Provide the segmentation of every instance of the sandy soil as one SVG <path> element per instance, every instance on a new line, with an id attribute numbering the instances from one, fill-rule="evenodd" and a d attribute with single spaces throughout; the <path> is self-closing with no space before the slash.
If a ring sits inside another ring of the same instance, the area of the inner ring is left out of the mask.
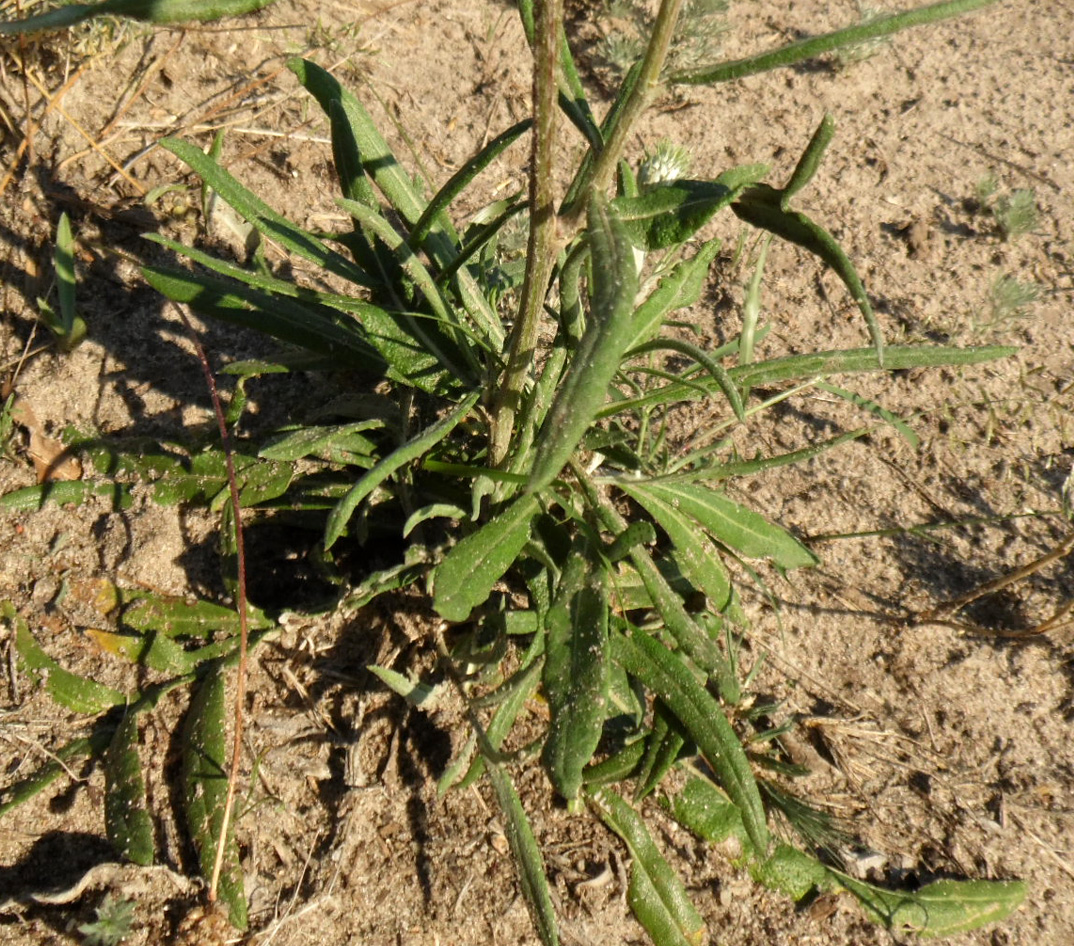
<path id="1" fill-rule="evenodd" d="M 1074 338 L 1069 331 L 1074 274 L 1074 6 L 1021 0 L 948 25 L 902 35 L 861 62 L 811 64 L 717 89 L 682 89 L 661 100 L 631 152 L 667 136 L 691 149 L 698 177 L 753 160 L 773 163 L 772 181 L 784 180 L 824 110 L 836 116 L 838 136 L 801 204 L 834 231 L 860 267 L 890 341 L 1017 344 L 1016 357 L 978 369 L 904 373 L 857 387 L 915 422 L 920 449 L 885 431 L 812 461 L 732 486 L 757 509 L 813 539 L 823 566 L 748 595 L 751 655 L 769 655 L 758 686 L 801 720 L 810 796 L 847 821 L 888 876 L 1025 878 L 1028 901 L 1007 923 L 953 939 L 967 946 L 1062 946 L 1074 941 L 1074 751 L 1070 621 L 1028 634 L 1074 598 L 1074 572 L 1064 555 L 957 611 L 942 605 L 1070 545 L 1061 506 L 1074 455 Z M 154 228 L 235 251 L 239 240 L 225 225 L 200 236 L 195 181 L 154 141 L 168 132 L 208 145 L 215 127 L 229 127 L 224 164 L 271 204 L 305 226 L 339 223 L 326 124 L 282 64 L 297 52 L 337 69 L 407 154 L 406 138 L 433 181 L 444 181 L 479 144 L 526 114 L 529 83 L 525 46 L 514 11 L 491 0 L 325 6 L 284 0 L 240 25 L 102 35 L 100 31 L 1 46 L 2 166 L 16 168 L 0 203 L 4 373 L 47 436 L 71 426 L 165 439 L 211 421 L 202 375 L 175 317 L 137 277 L 136 261 L 154 257 L 139 235 Z M 411 595 L 359 613 L 293 619 L 260 655 L 251 683 L 249 757 L 260 763 L 239 828 L 255 941 L 266 945 L 535 943 L 488 787 L 436 797 L 435 783 L 464 727 L 450 708 L 427 717 L 388 695 L 363 668 L 373 660 L 421 668 L 431 662 L 426 603 Z M 0 835 L 0 936 L 9 944 L 75 943 L 105 889 L 138 901 L 132 944 L 164 942 L 196 899 L 193 856 L 170 814 L 183 693 L 172 695 L 143 732 L 161 868 L 115 867 L 103 831 L 101 772 L 84 768 L 5 817 Z M 142 494 L 122 513 L 103 503 L 1 515 L 0 596 L 13 602 L 50 653 L 66 665 L 113 674 L 83 632 L 93 625 L 93 580 L 172 593 L 222 596 L 210 521 L 198 513 L 157 508 Z M 803 909 L 760 888 L 652 808 L 655 834 L 683 874 L 716 943 L 866 944 L 891 942 L 844 901 Z M 519 784 L 547 858 L 568 944 L 644 942 L 624 902 L 624 852 L 599 823 L 557 809 L 543 775 L 533 770 Z M 774 247 L 765 281 L 766 354 L 863 344 L 864 329 L 833 276 L 791 246 Z M 12 783 L 83 727 L 13 671 L 0 692 L 1 785 Z M 49 290 L 52 231 L 66 209 L 81 240 L 79 297 L 91 338 L 70 355 L 54 352 L 35 328 L 35 299 Z M 791 5 L 733 3 L 725 52 L 734 57 L 852 21 L 856 5 L 809 0 Z M 702 339 L 716 343 L 736 333 L 746 271 L 730 259 L 741 226 L 730 217 L 713 224 L 729 248 L 695 317 Z M 837 402 L 814 396 L 793 401 L 750 435 L 779 452 L 861 421 Z M 992 174 L 1003 192 L 1031 187 L 1040 213 L 1035 231 L 1007 242 L 975 202 L 978 183 Z M 311 378 L 256 387 L 251 434 L 324 393 Z M 606 19 L 590 3 L 573 8 L 571 34 L 586 76 L 605 76 L 594 47 Z M 1001 274 L 1039 286 L 1039 298 L 1019 315 L 995 320 L 989 293 Z M 247 333 L 211 324 L 202 337 L 216 363 L 272 351 Z M 0 462 L 0 492 L 35 482 L 23 423 Z M 523 151 L 509 153 L 486 177 L 487 192 L 510 193 L 523 181 Z M 69 887 L 94 868 L 87 890 L 65 904 L 33 904 L 29 895 Z M 270 586 L 307 580 L 263 550 Z M 186 185 L 146 206 L 145 195 L 175 181 Z M 925 532 L 909 527 L 938 522 L 963 524 Z M 10 628 L 1 628 L 0 645 L 12 657 Z M 32 121 L 31 148 L 15 160 Z"/>

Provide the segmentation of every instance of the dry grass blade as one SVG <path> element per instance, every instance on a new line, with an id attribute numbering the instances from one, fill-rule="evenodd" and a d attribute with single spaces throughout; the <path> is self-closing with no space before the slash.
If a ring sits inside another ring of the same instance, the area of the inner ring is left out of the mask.
<path id="1" fill-rule="evenodd" d="M 1074 534 L 1071 534 L 1050 552 L 1027 564 L 918 615 L 915 619 L 915 623 L 927 623 L 944 622 L 946 618 L 981 598 L 994 594 L 1037 573 L 1046 567 L 1066 557 L 1074 548 Z M 1065 603 L 1048 619 L 1028 630 L 992 632 L 975 629 L 987 636 L 997 636 L 1013 638 L 1030 637 L 1055 629 L 1074 606 L 1074 600 Z"/>

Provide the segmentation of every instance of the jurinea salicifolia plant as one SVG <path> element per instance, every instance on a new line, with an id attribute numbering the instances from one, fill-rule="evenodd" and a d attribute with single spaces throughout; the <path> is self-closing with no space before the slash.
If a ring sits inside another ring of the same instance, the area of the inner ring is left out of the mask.
<path id="1" fill-rule="evenodd" d="M 815 555 L 788 530 L 725 494 L 727 480 L 818 455 L 887 422 L 911 438 L 908 427 L 869 400 L 842 393 L 866 414 L 862 426 L 790 454 L 739 459 L 720 435 L 830 376 L 990 361 L 1010 349 L 887 346 L 862 282 L 847 254 L 822 225 L 796 207 L 796 198 L 816 174 L 835 127 L 826 116 L 783 186 L 767 182 L 764 164 L 736 166 L 711 179 L 691 179 L 686 152 L 663 142 L 634 169 L 624 154 L 642 115 L 662 89 L 681 84 L 719 84 L 985 6 L 989 0 L 957 0 L 885 16 L 738 61 L 676 65 L 672 50 L 682 0 L 662 0 L 639 58 L 627 70 L 610 109 L 599 121 L 580 80 L 564 30 L 561 0 L 520 0 L 519 9 L 534 58 L 533 118 L 501 132 L 428 198 L 394 154 L 360 101 L 317 64 L 296 58 L 288 66 L 326 114 L 349 229 L 326 236 L 293 225 L 190 142 L 162 142 L 264 238 L 332 278 L 333 292 L 153 236 L 196 268 L 146 267 L 147 281 L 177 304 L 272 335 L 289 347 L 276 364 L 232 365 L 240 380 L 227 420 L 236 423 L 249 377 L 314 365 L 380 386 L 327 423 L 299 423 L 262 445 L 236 447 L 235 482 L 246 517 L 300 509 L 324 514 L 324 554 L 393 531 L 407 542 L 402 560 L 363 576 L 344 596 L 352 608 L 405 584 L 427 588 L 443 626 L 435 630 L 442 678 L 419 682 L 391 667 L 372 668 L 381 680 L 420 707 L 440 697 L 460 700 L 472 729 L 441 781 L 444 790 L 487 776 L 504 814 L 523 892 L 543 943 L 559 942 L 541 851 L 514 786 L 513 770 L 538 754 L 553 789 L 573 812 L 591 809 L 631 852 L 629 901 L 642 924 L 660 945 L 703 942 L 704 923 L 648 830 L 642 801 L 659 788 L 669 813 L 705 840 L 734 841 L 740 862 L 760 881 L 799 899 L 814 891 L 849 891 L 871 918 L 896 930 L 943 936 L 1005 917 L 1025 895 L 1017 881 L 943 880 L 913 891 L 885 889 L 858 881 L 814 856 L 839 831 L 791 791 L 769 714 L 746 696 L 752 677 L 738 659 L 747 624 L 731 578 L 738 560 L 766 560 L 783 571 L 815 564 Z M 697 303 L 721 244 L 700 234 L 720 211 L 810 252 L 839 276 L 860 312 L 868 345 L 769 359 L 758 357 L 766 329 L 747 313 L 742 334 L 720 348 L 705 350 L 670 329 L 676 313 Z M 192 634 L 118 652 L 133 662 L 155 661 L 196 690 L 188 724 L 185 804 L 199 850 L 227 849 L 220 890 L 237 926 L 245 922 L 240 865 L 221 810 L 223 674 L 234 657 L 234 635 L 206 645 Z M 455 201 L 497 157 L 528 135 L 531 149 L 529 193 L 491 203 L 462 228 L 451 214 Z M 185 479 L 190 465 L 166 466 L 113 449 L 111 469 L 135 478 L 152 475 L 160 498 L 221 504 L 225 544 L 235 530 L 221 478 L 198 493 Z M 107 724 L 83 751 L 104 753 L 126 775 L 109 783 L 144 811 L 136 723 Z M 549 722 L 537 744 L 517 753 L 504 748 L 513 726 L 538 690 L 547 704 Z M 710 446 L 677 442 L 671 416 L 681 404 L 702 400 L 712 412 Z M 522 269 L 498 254 L 498 242 L 516 217 L 526 220 L 528 238 Z M 556 192 L 554 161 L 567 134 L 577 135 L 579 157 L 565 192 Z M 85 711 L 126 700 L 131 719 L 154 705 L 152 693 L 113 694 L 94 691 Z M 113 834 L 127 856 L 153 857 L 129 841 L 145 827 L 128 819 Z M 773 835 L 775 810 L 800 829 L 800 847 Z M 191 461 L 222 475 L 221 450 L 207 447 Z M 52 670 L 48 684 L 65 700 L 78 685 Z M 159 607 L 140 606 L 141 631 L 161 620 Z M 271 632 L 272 615 L 257 614 L 252 638 Z M 22 659 L 46 667 L 26 632 Z"/>

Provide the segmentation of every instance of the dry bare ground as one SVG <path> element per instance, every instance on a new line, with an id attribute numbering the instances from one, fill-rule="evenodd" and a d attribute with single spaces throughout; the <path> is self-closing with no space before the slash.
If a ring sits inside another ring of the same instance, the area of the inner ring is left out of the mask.
<path id="1" fill-rule="evenodd" d="M 875 876 L 1025 878 L 1031 889 L 1024 907 L 1004 925 L 953 938 L 965 946 L 1064 946 L 1074 941 L 1074 753 L 1070 622 L 1062 611 L 1074 595 L 1069 522 L 1059 511 L 1074 456 L 1074 336 L 1070 333 L 1074 261 L 1074 9 L 1068 1 L 1022 2 L 899 37 L 860 62 L 814 64 L 664 98 L 632 150 L 666 136 L 691 149 L 699 177 L 742 163 L 767 160 L 784 180 L 824 110 L 836 116 L 838 136 L 802 203 L 834 232 L 859 265 L 890 340 L 1017 344 L 1017 356 L 982 368 L 903 373 L 868 388 L 887 408 L 913 420 L 920 448 L 884 431 L 799 467 L 769 472 L 746 486 L 752 505 L 811 539 L 824 564 L 749 597 L 751 655 L 768 654 L 759 689 L 800 719 L 807 794 L 853 826 Z M 300 223 L 328 228 L 341 221 L 325 124 L 282 64 L 298 52 L 334 68 L 439 183 L 486 140 L 527 113 L 528 57 L 514 10 L 489 0 L 314 5 L 284 0 L 249 20 L 185 30 L 89 30 L 2 47 L 4 203 L 0 204 L 4 377 L 27 409 L 0 465 L 0 490 L 35 482 L 28 448 L 68 426 L 165 438 L 210 422 L 204 382 L 180 327 L 137 275 L 136 262 L 152 254 L 139 235 L 155 228 L 239 253 L 242 244 L 222 218 L 202 234 L 194 180 L 155 140 L 172 133 L 207 145 L 215 128 L 228 127 L 224 164 L 268 202 Z M 434 786 L 464 728 L 456 707 L 426 716 L 386 693 L 364 669 L 371 661 L 420 668 L 432 662 L 427 602 L 413 595 L 361 612 L 292 619 L 259 655 L 252 679 L 247 769 L 259 760 L 239 827 L 255 943 L 469 944 L 534 942 L 493 802 L 484 787 L 437 798 Z M 138 902 L 132 943 L 163 943 L 195 900 L 192 852 L 171 819 L 176 737 L 187 697 L 175 692 L 144 733 L 161 868 L 115 867 L 103 834 L 100 772 L 82 768 L 4 818 L 0 835 L 0 936 L 9 944 L 75 943 L 106 888 Z M 120 513 L 104 503 L 3 514 L 0 589 L 62 664 L 106 677 L 115 671 L 87 639 L 99 578 L 178 595 L 222 596 L 210 519 L 152 505 L 144 495 Z M 843 900 L 800 908 L 762 889 L 653 809 L 658 841 L 685 876 L 715 943 L 889 943 Z M 567 943 L 633 943 L 645 938 L 624 904 L 624 852 L 597 822 L 560 811 L 537 770 L 519 786 L 546 854 Z M 775 248 L 763 288 L 770 354 L 860 344 L 863 332 L 832 276 L 792 246 Z M 5 785 L 19 778 L 83 725 L 17 675 L 8 627 L 1 723 Z M 48 291 L 54 226 L 66 209 L 80 238 L 79 294 L 91 337 L 71 355 L 52 351 L 35 323 L 36 298 Z M 853 21 L 854 3 L 732 4 L 726 54 L 736 56 Z M 274 533 L 255 545 L 254 596 L 267 604 L 316 593 L 315 578 L 293 564 L 311 538 Z M 738 332 L 745 271 L 732 263 L 738 223 L 716 222 L 727 248 L 696 318 L 701 337 L 716 344 Z M 839 403 L 810 397 L 775 415 L 764 445 L 783 451 L 856 422 Z M 975 201 L 979 182 L 992 175 L 1004 191 L 1032 188 L 1040 214 L 1035 232 L 1007 242 Z M 314 377 L 256 387 L 252 430 L 325 395 Z M 605 75 L 594 48 L 606 18 L 590 4 L 572 10 L 571 36 L 590 75 Z M 268 353 L 265 342 L 210 324 L 203 337 L 216 363 Z M 1039 286 L 1038 301 L 998 319 L 989 294 L 1000 275 Z M 512 193 L 523 181 L 522 152 L 511 153 L 486 176 L 489 193 Z M 88 887 L 65 903 L 36 903 L 33 894 L 70 887 L 95 867 Z M 1003 575 L 1016 580 L 959 608 L 960 599 Z M 184 184 L 147 205 L 146 195 L 171 183 Z"/>

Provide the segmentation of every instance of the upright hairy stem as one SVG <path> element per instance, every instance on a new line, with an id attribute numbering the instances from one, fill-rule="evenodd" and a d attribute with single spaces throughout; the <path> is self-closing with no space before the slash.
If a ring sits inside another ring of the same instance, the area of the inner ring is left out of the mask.
<path id="1" fill-rule="evenodd" d="M 604 192 L 609 186 L 628 138 L 637 120 L 650 104 L 661 84 L 661 75 L 675 30 L 683 0 L 662 0 L 649 41 L 638 79 L 631 90 L 620 114 L 619 119 L 612 128 L 595 163 L 591 179 L 593 189 Z M 565 221 L 564 231 L 572 235 L 581 224 L 586 205 L 582 199 L 571 211 Z"/>
<path id="2" fill-rule="evenodd" d="M 511 336 L 506 372 L 494 406 L 490 458 L 492 466 L 500 466 L 508 458 L 514 425 L 526 381 L 532 366 L 543 305 L 556 254 L 556 226 L 553 166 L 557 119 L 557 76 L 559 53 L 559 31 L 563 13 L 563 0 L 537 0 L 535 7 L 534 71 L 533 75 L 534 127 L 530 184 L 530 219 L 526 268 L 519 311 Z"/>

